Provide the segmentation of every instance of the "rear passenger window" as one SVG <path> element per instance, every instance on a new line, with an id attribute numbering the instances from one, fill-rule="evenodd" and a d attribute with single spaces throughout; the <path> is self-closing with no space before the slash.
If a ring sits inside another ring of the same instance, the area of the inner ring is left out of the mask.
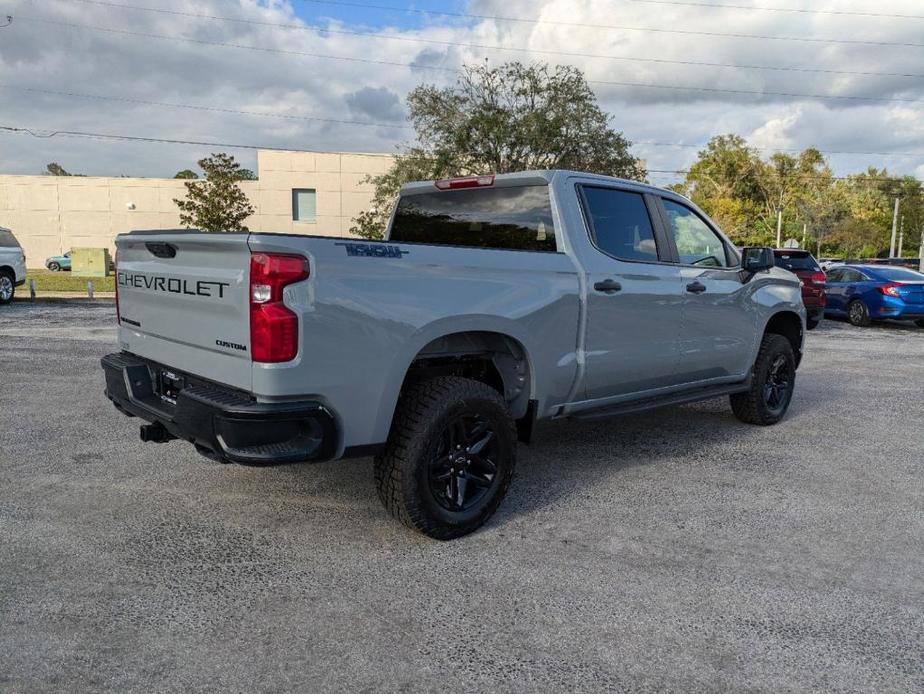
<path id="1" fill-rule="evenodd" d="M 556 251 L 555 230 L 551 209 L 548 185 L 537 186 L 487 187 L 405 195 L 400 198 L 391 227 L 389 241 L 399 241 L 485 248 L 542 251 Z"/>
<path id="2" fill-rule="evenodd" d="M 594 243 L 603 252 L 619 259 L 633 261 L 658 261 L 658 254 L 652 226 L 645 202 L 641 194 L 609 188 L 585 186 L 582 188 L 586 204 L 586 210 Z"/>
<path id="3" fill-rule="evenodd" d="M 15 248 L 19 248 L 20 246 L 18 242 L 11 232 L 7 230 L 0 230 L 0 247 Z"/>

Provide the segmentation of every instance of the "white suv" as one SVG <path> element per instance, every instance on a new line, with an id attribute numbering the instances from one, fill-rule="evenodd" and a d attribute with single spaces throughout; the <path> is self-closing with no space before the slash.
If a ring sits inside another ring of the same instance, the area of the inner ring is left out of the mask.
<path id="1" fill-rule="evenodd" d="M 10 229 L 0 227 L 0 304 L 5 304 L 11 301 L 15 293 L 15 288 L 25 282 L 26 275 L 25 256 L 20 245 Z"/>

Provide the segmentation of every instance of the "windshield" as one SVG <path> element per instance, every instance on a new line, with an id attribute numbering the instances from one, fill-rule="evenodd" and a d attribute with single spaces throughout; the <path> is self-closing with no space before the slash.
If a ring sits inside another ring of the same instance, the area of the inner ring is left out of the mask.
<path id="1" fill-rule="evenodd" d="M 910 269 L 898 267 L 877 268 L 874 271 L 876 275 L 890 281 L 899 281 L 924 282 L 924 274 L 915 271 Z"/>
<path id="2" fill-rule="evenodd" d="M 812 255 L 806 252 L 796 253 L 787 253 L 775 253 L 775 262 L 776 266 L 791 271 L 805 270 L 816 271 L 820 270 L 818 263 Z"/>

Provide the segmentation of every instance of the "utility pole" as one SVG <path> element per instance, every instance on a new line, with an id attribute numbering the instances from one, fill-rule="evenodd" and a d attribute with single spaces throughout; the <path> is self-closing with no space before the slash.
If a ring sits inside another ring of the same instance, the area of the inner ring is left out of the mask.
<path id="1" fill-rule="evenodd" d="M 900 197 L 895 197 L 893 217 L 891 238 L 889 258 L 894 258 L 896 249 L 896 240 Z"/>
<path id="2" fill-rule="evenodd" d="M 800 248 L 804 249 L 806 244 L 807 228 L 807 223 L 804 223 L 803 226 L 802 242 L 801 243 Z"/>
<path id="3" fill-rule="evenodd" d="M 776 240 L 776 248 L 781 248 L 782 246 L 781 232 L 782 226 L 782 209 L 778 209 L 777 231 Z"/>
<path id="4" fill-rule="evenodd" d="M 900 221 L 899 232 L 899 236 L 897 257 L 901 258 L 903 255 L 903 237 L 904 229 L 903 231 L 904 222 L 904 218 L 903 214 Z"/>
<path id="5" fill-rule="evenodd" d="M 922 227 L 920 235 L 919 260 L 919 271 L 924 273 L 924 227 Z"/>
<path id="6" fill-rule="evenodd" d="M 919 271 L 924 272 L 924 227 L 922 227 L 921 232 L 920 240 L 919 257 Z"/>

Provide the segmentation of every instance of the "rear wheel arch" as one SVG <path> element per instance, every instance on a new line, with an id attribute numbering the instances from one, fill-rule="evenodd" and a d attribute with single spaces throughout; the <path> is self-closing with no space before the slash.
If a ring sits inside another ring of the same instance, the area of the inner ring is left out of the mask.
<path id="1" fill-rule="evenodd" d="M 526 347 L 517 339 L 502 332 L 473 330 L 447 334 L 431 340 L 419 350 L 406 370 L 401 387 L 402 392 L 412 383 L 427 378 L 448 375 L 455 375 L 483 382 L 498 391 L 507 403 L 512 415 L 516 419 L 522 418 L 528 412 L 533 384 L 532 370 Z"/>

